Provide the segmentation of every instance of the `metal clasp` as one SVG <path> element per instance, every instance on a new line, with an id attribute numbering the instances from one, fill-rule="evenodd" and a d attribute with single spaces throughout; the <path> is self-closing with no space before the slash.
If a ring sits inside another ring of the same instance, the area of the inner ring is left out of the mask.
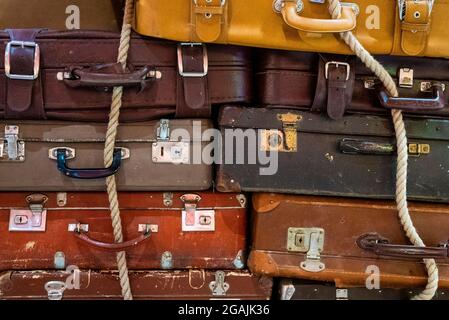
<path id="1" fill-rule="evenodd" d="M 182 212 L 182 231 L 186 232 L 201 231 L 205 232 L 210 231 L 215 231 L 215 210 L 197 210 L 198 203 L 201 201 L 201 197 L 196 194 L 186 194 L 181 196 L 181 200 L 184 204 L 184 208 Z"/>
<path id="2" fill-rule="evenodd" d="M 225 283 L 225 272 L 221 271 L 217 271 L 215 274 L 215 281 L 212 281 L 209 285 L 209 287 L 211 291 L 213 296 L 226 296 L 227 291 L 229 290 L 230 286 L 226 281 Z"/>
<path id="3" fill-rule="evenodd" d="M 430 154 L 431 150 L 431 148 L 429 144 L 410 143 L 408 145 L 408 152 L 410 156 L 418 156 L 423 155 Z"/>
<path id="4" fill-rule="evenodd" d="M 62 300 L 63 296 L 63 294 L 66 288 L 66 284 L 64 282 L 60 281 L 51 281 L 46 283 L 44 287 L 47 292 L 49 301 L 50 300 Z"/>
<path id="5" fill-rule="evenodd" d="M 157 140 L 160 141 L 168 141 L 170 138 L 170 131 L 169 120 L 165 119 L 161 119 L 160 122 L 159 126 L 157 129 Z"/>
<path id="6" fill-rule="evenodd" d="M 342 66 L 346 68 L 346 81 L 348 81 L 350 77 L 350 74 L 351 68 L 349 64 L 349 63 L 344 62 L 330 61 L 325 64 L 325 78 L 328 79 L 329 77 L 329 66 L 331 65 L 335 65 L 337 69 L 338 68 Z"/>
<path id="7" fill-rule="evenodd" d="M 44 204 L 47 202 L 48 198 L 46 195 L 40 194 L 33 194 L 26 197 L 29 208 L 28 210 L 16 209 L 10 209 L 9 231 L 39 232 L 46 230 L 46 218 L 47 210 L 44 209 Z"/>
<path id="8" fill-rule="evenodd" d="M 16 125 L 6 125 L 4 131 L 4 137 L 0 143 L 0 161 L 10 161 L 23 162 L 25 159 L 25 142 L 18 137 L 19 133 L 19 127 Z"/>
<path id="9" fill-rule="evenodd" d="M 287 251 L 294 252 L 306 253 L 306 260 L 300 263 L 300 267 L 304 270 L 310 272 L 322 272 L 325 268 L 325 264 L 321 262 L 320 253 L 322 252 L 324 245 L 324 236 L 325 234 L 324 229 L 318 228 L 288 228 L 287 247 Z"/>
<path id="10" fill-rule="evenodd" d="M 399 86 L 403 88 L 411 88 L 413 87 L 414 79 L 414 70 L 410 68 L 402 68 L 400 69 L 399 70 Z"/>
<path id="11" fill-rule="evenodd" d="M 177 48 L 178 67 L 178 71 L 181 76 L 189 78 L 190 77 L 196 77 L 194 78 L 202 77 L 206 76 L 208 73 L 208 55 L 207 48 L 204 44 L 200 43 L 180 43 Z M 203 71 L 199 72 L 189 72 L 184 70 L 183 53 L 183 47 L 185 47 L 186 46 L 202 46 L 203 52 Z"/>
<path id="12" fill-rule="evenodd" d="M 190 143 L 183 141 L 170 141 L 170 127 L 169 120 L 165 119 L 162 119 L 157 130 L 157 141 L 152 144 L 152 159 L 154 163 L 186 164 L 189 163 L 190 155 Z"/>
<path id="13" fill-rule="evenodd" d="M 302 120 L 302 116 L 289 113 L 286 114 L 278 114 L 278 120 L 282 122 L 283 126 L 283 131 L 277 130 L 276 129 L 270 130 L 261 130 L 261 134 L 260 138 L 261 140 L 260 147 L 261 151 L 292 152 L 297 152 L 297 127 L 298 129 L 297 123 Z"/>
<path id="14" fill-rule="evenodd" d="M 40 50 L 39 45 L 34 42 L 20 41 L 11 41 L 6 45 L 5 56 L 5 74 L 8 78 L 12 79 L 21 80 L 35 80 L 39 76 L 40 64 Z M 11 74 L 11 67 L 10 62 L 11 54 L 11 50 L 13 46 L 23 47 L 21 48 L 29 47 L 34 48 L 34 58 L 33 75 L 29 75 Z"/>

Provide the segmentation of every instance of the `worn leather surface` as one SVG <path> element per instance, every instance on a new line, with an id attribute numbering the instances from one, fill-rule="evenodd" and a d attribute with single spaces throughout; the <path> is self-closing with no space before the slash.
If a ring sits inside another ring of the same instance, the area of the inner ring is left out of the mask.
<path id="1" fill-rule="evenodd" d="M 158 225 L 158 232 L 152 233 L 147 241 L 127 250 L 128 268 L 135 270 L 163 269 L 161 265 L 162 254 L 166 251 L 172 252 L 172 269 L 186 269 L 191 268 L 208 269 L 235 270 L 234 260 L 246 250 L 247 208 L 241 205 L 237 194 L 221 194 L 206 192 L 196 192 L 201 198 L 196 208 L 215 210 L 215 231 L 203 232 L 182 232 L 182 212 L 185 204 L 179 199 L 184 193 L 176 192 L 172 194 L 172 204 L 164 204 L 164 193 L 137 192 L 139 193 L 119 193 L 120 208 L 122 213 L 124 241 L 135 239 L 141 234 L 138 230 L 138 224 L 151 224 Z M 76 238 L 74 234 L 68 231 L 68 224 L 73 223 L 89 224 L 89 237 L 104 242 L 114 242 L 109 212 L 107 193 L 67 193 L 66 205 L 57 204 L 57 193 L 47 192 L 48 200 L 43 207 L 47 210 L 46 227 L 45 232 L 8 232 L 10 208 L 28 210 L 28 205 L 25 199 L 30 193 L 0 193 L 0 230 L 3 236 L 0 241 L 2 249 L 0 253 L 0 271 L 19 270 L 54 270 L 54 256 L 57 251 L 63 251 L 67 262 L 80 268 L 99 270 L 116 270 L 116 253 L 92 247 Z M 34 244 L 32 250 L 24 250 L 30 241 Z"/>
<path id="2" fill-rule="evenodd" d="M 209 72 L 206 77 L 185 79 L 179 75 L 177 61 L 177 43 L 152 39 L 133 35 L 130 49 L 128 70 L 116 70 L 104 67 L 115 63 L 120 34 L 103 32 L 72 31 L 60 32 L 41 31 L 36 35 L 34 31 L 10 31 L 16 38 L 28 36 L 29 40 L 35 36 L 41 50 L 40 75 L 35 81 L 11 80 L 6 78 L 4 72 L 4 60 L 0 57 L 0 117 L 11 119 L 41 120 L 46 119 L 84 121 L 107 121 L 110 107 L 112 92 L 111 85 L 123 83 L 129 81 L 124 91 L 121 121 L 141 121 L 174 116 L 186 118 L 193 117 L 209 117 L 212 106 L 227 103 L 250 103 L 252 94 L 251 53 L 247 48 L 207 46 Z M 34 49 L 13 47 L 12 72 L 29 74 L 32 68 L 31 59 Z M 184 48 L 183 52 L 184 70 L 197 70 L 203 56 L 201 47 Z M 139 81 L 135 73 L 146 69 L 161 71 L 162 78 L 157 80 Z M 82 72 L 82 79 L 76 79 L 69 85 L 70 80 L 61 81 L 57 79 L 58 72 L 67 72 L 74 69 Z M 6 43 L 11 39 L 9 33 L 0 33 L 0 52 L 4 52 Z"/>
<path id="3" fill-rule="evenodd" d="M 223 8 L 217 5 L 219 0 L 212 1 L 209 9 L 205 0 L 198 1 L 198 6 L 194 6 L 192 1 L 176 1 L 166 2 L 158 0 L 138 0 L 136 4 L 136 17 L 135 30 L 141 34 L 180 41 L 214 42 L 280 49 L 347 54 L 354 54 L 340 38 L 338 34 L 332 34 L 301 31 L 287 24 L 282 15 L 273 9 L 273 0 L 228 0 Z M 416 55 L 435 57 L 448 57 L 449 47 L 447 40 L 449 32 L 446 24 L 449 1 L 445 0 L 435 1 L 429 26 L 415 19 L 400 21 L 397 1 L 387 0 L 366 1 L 362 0 L 350 1 L 358 5 L 360 11 L 354 31 L 361 43 L 373 54 Z M 322 19 L 330 19 L 327 2 L 321 4 L 303 0 L 304 6 L 300 16 L 305 18 Z M 311 25 L 317 30 L 323 32 L 322 24 L 318 22 Z M 406 5 L 413 5 L 417 1 L 410 0 Z M 429 12 L 422 10 L 421 19 Z M 204 16 L 207 12 L 211 13 L 210 19 Z M 420 29 L 417 34 L 410 31 Z M 426 36 L 426 29 L 431 30 Z"/>
<path id="4" fill-rule="evenodd" d="M 210 285 L 215 279 L 216 271 L 212 270 L 152 271 L 129 271 L 129 276 L 134 300 L 205 300 L 217 298 L 212 293 Z M 0 274 L 0 287 L 3 299 L 27 300 L 48 300 L 48 294 L 44 287 L 48 281 L 65 281 L 69 275 L 63 271 L 21 271 Z M 80 270 L 80 290 L 64 290 L 63 300 L 73 299 L 78 300 L 122 300 L 119 276 L 117 272 Z M 230 286 L 224 298 L 242 300 L 270 300 L 273 282 L 271 278 L 251 275 L 248 271 L 225 271 L 225 280 Z"/>
<path id="5" fill-rule="evenodd" d="M 383 107 L 378 93 L 383 89 L 375 75 L 363 65 L 361 61 L 351 56 L 341 55 L 319 54 L 303 52 L 288 52 L 276 50 L 258 50 L 259 59 L 256 66 L 256 85 L 260 104 L 275 106 L 279 105 L 302 109 L 325 112 L 333 119 L 338 119 L 349 113 L 370 113 L 387 114 L 391 111 Z M 421 92 L 420 85 L 422 81 L 449 85 L 449 63 L 447 59 L 406 57 L 376 56 L 380 62 L 397 81 L 400 68 L 412 68 L 414 75 L 413 88 L 399 88 L 400 97 L 423 99 L 431 99 L 435 97 L 435 92 Z M 443 93 L 442 97 L 445 108 L 438 110 L 430 110 L 418 102 L 414 105 L 404 105 L 407 113 L 418 114 L 430 116 L 449 116 L 449 95 Z M 335 64 L 329 64 L 329 79 L 325 79 L 325 64 L 333 61 L 350 64 L 349 80 L 345 81 L 346 73 L 346 67 L 341 65 L 337 68 Z M 367 89 L 364 84 L 368 79 L 376 83 L 373 88 Z M 415 108 L 420 106 L 419 111 Z"/>
<path id="6" fill-rule="evenodd" d="M 233 151 L 232 160 L 218 166 L 216 182 L 217 189 L 221 191 L 269 192 L 382 199 L 395 199 L 396 173 L 395 133 L 390 116 L 347 115 L 341 121 L 334 121 L 326 115 L 284 108 L 249 108 L 227 107 L 222 109 L 219 118 L 219 126 L 222 131 L 226 129 L 241 129 L 284 130 L 279 117 L 289 113 L 303 117 L 297 123 L 297 152 L 279 152 L 276 159 L 272 154 L 271 162 L 274 175 L 260 175 L 260 169 L 269 167 L 264 158 L 252 163 L 246 160 L 244 164 L 237 164 L 235 145 Z M 407 191 L 409 199 L 437 202 L 449 202 L 449 190 L 445 187 L 449 178 L 449 162 L 448 151 L 449 121 L 442 119 L 429 119 L 405 117 L 405 125 L 409 143 L 429 144 L 431 153 L 418 156 L 410 155 Z M 358 141 L 392 145 L 393 151 L 383 155 L 373 154 L 351 154 L 343 153 L 339 146 L 344 139 L 352 139 Z M 239 150 L 259 151 L 262 144 L 259 136 L 256 143 L 239 145 Z M 231 150 L 223 150 L 223 159 L 230 155 Z"/>
<path id="7" fill-rule="evenodd" d="M 364 285 L 367 278 L 366 270 L 370 266 L 377 266 L 380 270 L 380 288 L 409 287 L 419 287 L 426 284 L 427 275 L 424 263 L 420 259 L 410 260 L 387 257 L 380 257 L 371 252 L 360 249 L 355 240 L 364 233 L 373 232 L 381 233 L 394 244 L 410 244 L 403 231 L 397 216 L 397 210 L 394 202 L 370 201 L 337 198 L 297 196 L 266 194 L 258 194 L 253 197 L 253 208 L 254 216 L 252 252 L 248 264 L 251 270 L 257 274 L 333 282 L 339 287 Z M 318 273 L 304 271 L 299 266 L 305 259 L 304 253 L 286 251 L 287 232 L 289 227 L 298 228 L 324 228 L 324 246 L 320 257 L 327 267 Z M 448 226 L 446 222 L 449 218 L 447 205 L 410 203 L 409 208 L 414 223 L 426 245 L 436 246 L 447 241 Z M 440 287 L 449 288 L 449 259 L 439 259 L 437 263 L 439 268 Z"/>

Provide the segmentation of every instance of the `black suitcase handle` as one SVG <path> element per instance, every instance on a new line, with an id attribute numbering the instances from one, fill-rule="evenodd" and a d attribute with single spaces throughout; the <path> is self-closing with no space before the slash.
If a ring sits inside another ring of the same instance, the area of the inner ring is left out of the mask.
<path id="1" fill-rule="evenodd" d="M 56 150 L 57 166 L 58 170 L 62 172 L 66 176 L 71 178 L 80 179 L 96 179 L 105 178 L 113 175 L 117 173 L 121 166 L 122 160 L 122 153 L 121 149 L 115 149 L 113 157 L 113 161 L 110 167 L 106 168 L 95 168 L 75 169 L 68 167 L 67 162 L 67 153 L 65 148 L 60 148 Z"/>

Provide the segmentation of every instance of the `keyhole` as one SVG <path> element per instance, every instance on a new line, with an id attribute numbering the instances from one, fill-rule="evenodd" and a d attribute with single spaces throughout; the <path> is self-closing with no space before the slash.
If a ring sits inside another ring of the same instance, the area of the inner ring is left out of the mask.
<path id="1" fill-rule="evenodd" d="M 161 147 L 161 157 L 165 156 L 164 155 L 164 147 Z"/>

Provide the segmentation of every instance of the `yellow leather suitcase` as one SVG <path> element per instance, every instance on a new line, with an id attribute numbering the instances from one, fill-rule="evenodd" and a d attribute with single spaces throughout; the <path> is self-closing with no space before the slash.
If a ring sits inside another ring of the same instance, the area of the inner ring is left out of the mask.
<path id="1" fill-rule="evenodd" d="M 333 21 L 328 11 L 328 2 L 324 0 L 173 0 L 169 1 L 153 0 L 137 0 L 135 30 L 144 35 L 186 42 L 211 42 L 304 51 L 311 51 L 348 54 L 352 53 L 339 37 L 338 32 L 348 31 L 352 30 L 364 46 L 373 54 L 413 55 L 437 57 L 449 57 L 449 28 L 447 28 L 446 14 L 449 10 L 449 0 L 354 0 L 350 3 L 343 3 L 341 18 Z"/>

